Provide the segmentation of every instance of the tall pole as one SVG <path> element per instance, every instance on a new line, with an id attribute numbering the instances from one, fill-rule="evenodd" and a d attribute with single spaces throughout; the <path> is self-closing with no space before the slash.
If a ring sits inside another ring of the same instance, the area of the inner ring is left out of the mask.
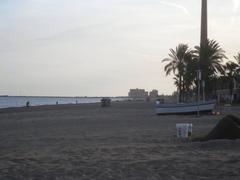
<path id="1" fill-rule="evenodd" d="M 205 47 L 206 47 L 208 39 L 208 15 L 207 10 L 208 12 L 207 4 L 207 0 L 202 0 L 201 17 L 201 32 L 200 45 L 201 49 Z M 202 76 L 202 84 L 201 82 L 202 88 L 202 98 L 204 102 L 205 100 L 205 79 L 206 75 L 204 70 L 206 67 L 206 60 L 202 52 L 200 52 L 200 67 L 199 67 L 202 71 L 203 75 Z"/>
<path id="2" fill-rule="evenodd" d="M 202 0 L 202 4 L 201 19 L 201 44 L 200 42 L 201 46 L 202 46 L 206 45 L 208 37 L 208 22 L 207 7 L 207 0 Z"/>

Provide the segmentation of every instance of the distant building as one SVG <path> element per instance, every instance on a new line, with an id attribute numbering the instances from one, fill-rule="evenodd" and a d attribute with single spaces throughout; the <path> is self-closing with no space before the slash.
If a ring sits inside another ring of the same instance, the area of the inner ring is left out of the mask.
<path id="1" fill-rule="evenodd" d="M 230 90 L 228 89 L 217 90 L 217 98 L 218 102 L 227 103 L 237 102 L 238 104 L 240 101 L 240 90 L 239 88 L 237 89 L 233 89 L 232 96 L 231 95 Z"/>
<path id="2" fill-rule="evenodd" d="M 149 97 L 153 99 L 156 98 L 158 98 L 158 90 L 153 90 L 149 93 Z"/>
<path id="3" fill-rule="evenodd" d="M 129 93 L 128 94 L 129 97 L 135 99 L 146 99 L 148 96 L 148 92 L 143 89 L 137 89 L 139 88 L 135 89 L 130 89 Z"/>
<path id="4" fill-rule="evenodd" d="M 230 89 L 228 88 L 229 86 L 229 84 L 224 84 L 225 88 L 218 89 L 216 92 L 217 96 L 217 98 L 218 102 L 227 103 L 239 103 L 240 101 L 240 84 L 238 82 L 234 81 L 234 85 L 231 93 Z"/>

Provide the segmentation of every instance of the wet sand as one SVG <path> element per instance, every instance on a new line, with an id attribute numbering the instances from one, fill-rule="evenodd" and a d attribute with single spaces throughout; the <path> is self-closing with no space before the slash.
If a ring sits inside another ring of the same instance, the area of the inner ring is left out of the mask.
<path id="1" fill-rule="evenodd" d="M 25 108 L 16 108 L 0 110 L 0 180 L 11 179 L 22 180 L 34 179 L 45 180 L 68 180 L 91 179 L 106 180 L 110 179 L 123 180 L 148 180 L 170 179 L 174 180 L 179 179 L 223 179 L 230 180 L 239 179 L 240 175 L 240 140 L 233 141 L 227 140 L 220 140 L 205 142 L 182 142 L 176 139 L 175 123 L 193 123 L 193 136 L 199 136 L 208 133 L 222 116 L 202 116 L 198 119 L 195 115 L 171 116 L 157 116 L 154 112 L 154 104 L 145 102 L 116 102 L 109 108 L 101 108 L 99 104 L 69 105 L 46 106 Z M 240 108 L 235 108 L 235 110 L 227 112 L 240 116 Z"/>

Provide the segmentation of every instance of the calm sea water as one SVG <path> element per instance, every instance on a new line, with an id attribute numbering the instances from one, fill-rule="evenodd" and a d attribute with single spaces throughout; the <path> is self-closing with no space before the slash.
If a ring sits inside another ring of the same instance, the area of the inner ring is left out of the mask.
<path id="1" fill-rule="evenodd" d="M 30 102 L 30 106 L 49 105 L 53 105 L 57 103 L 60 104 L 74 104 L 79 103 L 77 104 L 91 103 L 95 103 L 100 102 L 101 98 L 99 97 L 95 98 L 95 97 L 71 97 L 29 97 L 23 96 L 25 97 L 19 96 L 3 96 L 1 97 L 0 98 L 0 108 L 17 107 L 21 107 L 26 106 L 26 102 L 28 101 Z M 114 98 L 116 97 L 110 99 L 113 101 L 121 101 L 128 100 L 128 98 Z"/>

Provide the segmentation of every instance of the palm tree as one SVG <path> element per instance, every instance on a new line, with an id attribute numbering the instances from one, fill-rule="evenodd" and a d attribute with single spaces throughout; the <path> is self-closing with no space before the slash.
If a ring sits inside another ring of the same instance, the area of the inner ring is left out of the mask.
<path id="1" fill-rule="evenodd" d="M 166 73 L 166 75 L 170 75 L 172 73 L 174 74 L 175 84 L 176 85 L 177 85 L 179 92 L 179 99 L 180 103 L 183 99 L 182 98 L 183 89 L 184 85 L 184 80 L 183 80 L 187 65 L 187 58 L 189 58 L 191 56 L 192 52 L 189 48 L 187 44 L 180 44 L 176 47 L 175 51 L 174 49 L 170 49 L 169 57 L 162 60 L 162 62 L 168 62 L 164 69 Z"/>
<path id="2" fill-rule="evenodd" d="M 202 80 L 204 80 L 206 85 L 206 95 L 209 96 L 213 89 L 211 82 L 211 77 L 220 73 L 220 74 L 224 74 L 223 61 L 223 60 L 228 58 L 225 56 L 225 52 L 215 40 L 208 40 L 206 44 L 201 46 L 202 47 L 198 46 L 195 47 L 196 51 L 195 52 L 199 62 L 199 68 L 201 69 L 202 73 Z"/>
<path id="3" fill-rule="evenodd" d="M 183 77 L 183 88 L 184 96 L 186 100 L 186 101 L 191 100 L 192 96 L 194 92 L 193 90 L 194 90 L 197 85 L 196 79 L 198 67 L 198 61 L 196 57 L 194 56 L 193 51 L 187 55 L 186 56 L 185 60 L 186 64 L 186 68 Z"/>
<path id="4" fill-rule="evenodd" d="M 234 82 L 236 82 L 237 81 L 238 73 L 237 71 L 239 67 L 237 63 L 230 61 L 228 62 L 227 62 L 224 68 L 225 72 L 225 75 L 228 82 L 230 93 L 230 98 L 232 104 L 233 96 Z"/>
<path id="5" fill-rule="evenodd" d="M 240 65 L 240 52 L 235 56 L 234 57 L 235 61 L 236 60 L 239 65 Z"/>
<path id="6" fill-rule="evenodd" d="M 188 91 L 189 91 L 194 84 L 193 83 L 196 78 L 196 76 L 197 72 L 196 72 L 198 69 L 198 62 L 197 58 L 193 55 L 193 51 L 187 55 L 186 56 L 185 60 L 186 64 L 186 67 L 184 75 L 184 84 L 187 92 Z"/>

